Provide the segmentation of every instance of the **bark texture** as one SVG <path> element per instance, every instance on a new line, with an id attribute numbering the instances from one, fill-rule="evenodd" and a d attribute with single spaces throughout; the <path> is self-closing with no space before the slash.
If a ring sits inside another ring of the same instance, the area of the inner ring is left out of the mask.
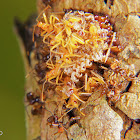
<path id="1" fill-rule="evenodd" d="M 65 9 L 71 9 L 82 10 L 86 12 L 100 13 L 104 15 L 108 15 L 112 24 L 114 25 L 114 30 L 117 34 L 120 45 L 124 47 L 124 50 L 118 55 L 122 60 L 124 64 L 134 64 L 135 69 L 137 77 L 133 80 L 130 84 L 129 90 L 122 95 L 118 101 L 114 103 L 111 107 L 106 100 L 106 96 L 105 95 L 100 98 L 96 100 L 94 100 L 98 97 L 100 90 L 96 91 L 81 108 L 85 116 L 81 115 L 79 120 L 74 123 L 70 125 L 66 126 L 66 130 L 62 133 L 57 133 L 59 129 L 58 127 L 52 127 L 47 123 L 47 119 L 52 115 L 49 111 L 45 111 L 43 115 L 31 115 L 32 104 L 28 106 L 29 102 L 25 102 L 26 116 L 27 140 L 73 140 L 116 140 L 136 140 L 140 139 L 140 81 L 139 79 L 140 63 L 140 0 L 107 0 L 107 2 L 100 0 L 37 0 L 38 13 L 40 13 L 46 6 L 50 5 L 51 7 L 47 12 L 47 17 L 52 12 L 56 13 L 61 12 Z M 31 16 L 28 21 L 23 24 L 17 20 L 15 21 L 17 34 L 20 42 L 21 54 L 23 55 L 25 67 L 26 75 L 30 75 L 26 77 L 25 92 L 25 97 L 27 92 L 33 91 L 37 96 L 40 91 L 41 93 L 40 88 L 37 82 L 38 78 L 33 71 L 37 60 L 35 56 L 34 49 L 34 44 L 32 41 L 33 25 L 36 24 L 35 16 Z M 49 108 L 50 112 L 55 112 L 59 118 L 60 116 L 65 113 L 62 107 L 64 103 L 59 96 L 55 94 L 53 90 L 48 92 L 48 99 L 45 104 L 45 108 Z M 61 120 L 64 124 L 68 124 L 70 120 L 68 115 L 65 115 Z M 126 90 L 127 86 L 124 87 Z M 76 113 L 76 110 L 73 111 Z"/>

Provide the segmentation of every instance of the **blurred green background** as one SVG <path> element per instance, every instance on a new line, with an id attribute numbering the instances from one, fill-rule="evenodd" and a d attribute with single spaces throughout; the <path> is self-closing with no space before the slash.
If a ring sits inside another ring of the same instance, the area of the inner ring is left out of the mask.
<path id="1" fill-rule="evenodd" d="M 2 0 L 0 3 L 1 8 L 0 9 L 0 62 L 0 129 L 3 133 L 3 135 L 0 135 L 0 140 L 26 140 L 25 118 L 24 113 L 24 103 L 23 105 L 24 97 L 24 84 L 25 80 L 24 69 L 22 58 L 20 52 L 19 45 L 13 30 L 13 25 L 14 17 L 18 17 L 23 21 L 25 21 L 30 14 L 36 11 L 36 0 L 12 0 L 4 1 Z"/>

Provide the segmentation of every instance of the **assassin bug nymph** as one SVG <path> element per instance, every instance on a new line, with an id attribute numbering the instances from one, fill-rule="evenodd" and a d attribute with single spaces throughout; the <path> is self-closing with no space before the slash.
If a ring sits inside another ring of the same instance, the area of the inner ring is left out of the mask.
<path id="1" fill-rule="evenodd" d="M 101 16 L 82 11 L 70 11 L 66 13 L 62 18 L 62 16 L 51 13 L 49 18 L 46 17 L 48 16 L 44 11 L 38 16 L 42 15 L 42 19 L 39 21 L 37 20 L 36 27 L 40 29 L 40 36 L 42 42 L 48 49 L 50 56 L 50 58 L 45 62 L 46 66 L 49 70 L 46 71 L 44 78 L 45 81 L 42 86 L 41 101 L 43 101 L 43 98 L 45 87 L 48 82 L 57 86 L 53 89 L 61 96 L 62 100 L 68 100 L 67 108 L 76 108 L 80 111 L 79 107 L 82 103 L 86 103 L 88 99 L 94 92 L 98 88 L 104 90 L 103 94 L 105 94 L 113 102 L 117 101 L 120 96 L 123 84 L 122 83 L 132 80 L 134 73 L 131 66 L 125 68 L 117 55 L 119 53 L 122 51 L 123 47 L 116 45 L 116 32 L 113 31 L 113 26 L 110 24 L 108 16 Z M 87 100 L 83 100 L 81 96 L 86 96 Z M 41 50 L 44 49 L 40 46 L 37 47 Z M 109 70 L 111 71 L 109 76 L 108 71 Z M 102 69 L 102 73 L 98 71 Z M 45 8 L 48 9 L 49 7 Z"/>

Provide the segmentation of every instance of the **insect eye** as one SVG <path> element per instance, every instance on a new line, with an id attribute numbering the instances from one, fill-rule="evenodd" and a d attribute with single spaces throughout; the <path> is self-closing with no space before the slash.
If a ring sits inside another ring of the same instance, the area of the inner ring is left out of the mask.
<path id="1" fill-rule="evenodd" d="M 27 93 L 26 98 L 27 96 L 27 100 L 29 100 L 29 101 L 33 99 L 34 97 L 32 92 L 28 92 L 30 93 Z"/>
<path id="2" fill-rule="evenodd" d="M 40 102 L 40 97 L 36 97 L 35 102 Z"/>

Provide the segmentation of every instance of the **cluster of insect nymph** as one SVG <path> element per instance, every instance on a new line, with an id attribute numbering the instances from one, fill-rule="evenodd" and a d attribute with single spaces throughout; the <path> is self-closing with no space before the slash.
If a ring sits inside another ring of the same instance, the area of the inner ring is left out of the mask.
<path id="1" fill-rule="evenodd" d="M 40 15 L 37 19 L 37 23 L 34 28 L 33 39 L 36 45 L 35 50 L 39 60 L 35 67 L 35 71 L 40 79 L 38 82 L 40 84 L 41 90 L 40 96 L 35 97 L 32 93 L 27 93 L 27 99 L 30 105 L 34 105 L 32 112 L 33 115 L 42 114 L 45 107 L 45 103 L 46 99 L 44 97 L 48 93 L 49 89 L 53 88 L 55 93 L 59 95 L 64 102 L 65 103 L 65 107 L 69 109 L 69 111 L 76 108 L 80 115 L 85 115 L 80 109 L 80 104 L 85 104 L 92 95 L 98 89 L 100 89 L 100 95 L 96 98 L 99 98 L 103 95 L 105 95 L 109 103 L 116 102 L 120 97 L 125 89 L 123 90 L 124 85 L 128 84 L 134 77 L 135 73 L 133 67 L 128 65 L 124 65 L 117 55 L 124 49 L 119 45 L 116 38 L 116 34 L 113 30 L 113 26 L 110 24 L 108 16 L 104 16 L 96 15 L 87 12 L 75 10 L 70 10 L 67 12 L 62 14 L 60 13 L 53 13 L 47 16 L 46 12 L 49 7 L 47 7 Z M 57 116 L 53 115 L 47 120 L 52 125 L 61 126 Z M 37 105 L 33 104 L 37 103 Z"/>

